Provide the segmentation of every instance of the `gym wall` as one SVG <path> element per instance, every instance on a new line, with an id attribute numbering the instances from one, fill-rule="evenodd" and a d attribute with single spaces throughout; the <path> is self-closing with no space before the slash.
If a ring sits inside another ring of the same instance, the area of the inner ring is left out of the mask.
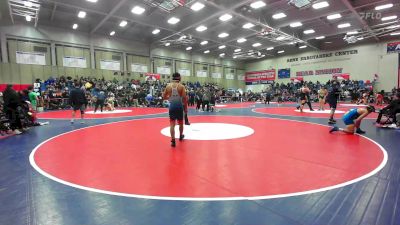
<path id="1" fill-rule="evenodd" d="M 0 26 L 1 41 L 6 43 L 6 50 L 8 55 L 7 59 L 3 59 L 0 65 L 0 83 L 25 84 L 31 84 L 36 78 L 45 79 L 52 77 L 69 76 L 73 77 L 90 76 L 104 77 L 108 79 L 144 79 L 143 74 L 147 72 L 157 73 L 157 67 L 170 67 L 170 73 L 163 76 L 162 80 L 167 80 L 172 73 L 183 69 L 189 71 L 188 76 L 184 76 L 183 81 L 215 82 L 226 88 L 245 88 L 244 82 L 237 80 L 238 75 L 244 74 L 244 65 L 230 60 L 224 60 L 217 57 L 192 54 L 186 51 L 182 51 L 170 48 L 162 48 L 144 43 L 97 35 L 89 35 L 85 33 L 43 26 L 36 28 L 22 24 L 17 24 L 13 26 Z M 35 52 L 36 47 L 42 47 L 41 50 L 45 52 L 46 64 L 42 65 L 16 64 L 16 51 L 29 52 Z M 80 57 L 86 60 L 86 68 L 70 67 L 64 65 L 64 57 Z M 101 68 L 102 61 L 120 62 L 120 69 L 116 71 Z M 219 68 L 222 74 L 221 78 L 212 78 L 210 68 Z M 234 80 L 226 79 L 225 71 L 230 73 L 235 70 Z M 197 77 L 197 71 L 202 71 L 206 67 L 206 77 Z M 125 76 L 119 75 L 122 70 Z M 144 72 L 137 72 L 138 68 Z M 113 75 L 118 71 L 118 76 Z M 126 76 L 129 71 L 130 77 Z"/>
<path id="2" fill-rule="evenodd" d="M 397 86 L 398 72 L 399 54 L 387 54 L 387 42 L 380 43 L 363 45 L 350 45 L 346 48 L 332 51 L 308 51 L 300 54 L 290 55 L 284 55 L 280 57 L 267 59 L 261 61 L 250 63 L 246 65 L 246 72 L 270 69 L 275 69 L 277 73 L 279 69 L 291 68 L 291 77 L 296 77 L 296 72 L 307 71 L 313 71 L 326 69 L 343 68 L 343 73 L 350 73 L 350 79 L 361 80 L 373 80 L 376 73 L 379 77 L 376 88 L 376 90 L 382 90 L 390 91 L 393 87 Z M 316 81 L 325 82 L 332 78 L 332 74 L 326 74 L 324 75 L 318 75 L 304 76 L 304 80 L 309 81 Z M 326 54 L 328 53 L 333 53 L 331 57 L 315 59 L 301 60 L 304 57 L 322 54 Z M 356 54 L 352 54 L 336 56 L 336 52 L 345 52 L 347 51 L 354 53 L 357 52 Z M 275 81 L 279 83 L 285 83 L 290 82 L 290 79 L 278 79 L 278 75 Z M 297 58 L 298 61 L 292 60 Z M 393 42 L 397 41 L 389 41 Z"/>

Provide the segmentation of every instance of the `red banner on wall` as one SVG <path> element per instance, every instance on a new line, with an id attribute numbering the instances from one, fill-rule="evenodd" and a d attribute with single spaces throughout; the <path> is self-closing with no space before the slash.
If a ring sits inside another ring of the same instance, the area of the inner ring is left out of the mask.
<path id="1" fill-rule="evenodd" d="M 274 81 L 276 77 L 276 71 L 274 68 L 273 70 L 255 71 L 251 72 L 247 72 L 245 75 L 245 81 L 248 82 L 252 82 L 269 81 Z"/>
<path id="2" fill-rule="evenodd" d="M 391 43 L 388 43 L 387 46 L 387 53 L 400 53 L 400 42 L 395 42 Z"/>
<path id="3" fill-rule="evenodd" d="M 156 80 L 160 80 L 160 74 L 148 73 L 145 74 L 145 79 L 146 81 L 151 80 L 155 81 Z"/>
<path id="4" fill-rule="evenodd" d="M 34 86 L 31 84 L 13 84 L 13 89 L 17 91 L 27 90 L 26 89 L 30 86 Z M 6 88 L 7 84 L 0 84 L 0 92 L 3 92 Z"/>
<path id="5" fill-rule="evenodd" d="M 292 77 L 294 78 L 290 78 L 290 80 L 296 83 L 298 83 L 304 81 L 304 78 L 302 77 Z"/>
<path id="6" fill-rule="evenodd" d="M 335 78 L 335 77 L 341 79 L 349 80 L 350 78 L 350 74 L 346 73 L 341 73 L 343 74 L 333 74 L 332 77 Z"/>

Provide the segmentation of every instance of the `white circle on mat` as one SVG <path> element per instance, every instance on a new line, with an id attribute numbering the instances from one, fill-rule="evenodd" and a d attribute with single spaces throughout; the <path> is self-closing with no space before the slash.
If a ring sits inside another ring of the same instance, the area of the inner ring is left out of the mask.
<path id="1" fill-rule="evenodd" d="M 265 102 L 256 102 L 256 104 L 265 104 Z M 272 104 L 276 104 L 278 102 L 273 102 L 271 101 L 268 103 Z"/>
<path id="2" fill-rule="evenodd" d="M 349 107 L 365 107 L 369 105 L 359 104 L 340 104 L 340 106 Z"/>
<path id="3" fill-rule="evenodd" d="M 314 111 L 310 111 L 309 109 L 303 109 L 303 112 L 307 113 L 322 114 L 330 114 L 331 110 L 329 110 L 319 111 L 315 109 Z M 335 113 L 342 114 L 346 113 L 344 111 L 336 110 Z M 300 112 L 300 110 L 295 110 L 296 112 Z"/>
<path id="4" fill-rule="evenodd" d="M 99 109 L 97 112 L 96 110 L 96 113 L 93 111 L 88 111 L 84 113 L 88 114 L 113 114 L 128 113 L 133 111 L 131 110 L 121 110 L 105 111 L 101 112 Z"/>
<path id="5" fill-rule="evenodd" d="M 245 126 L 235 124 L 219 123 L 191 123 L 191 126 L 184 126 L 184 131 L 185 139 L 190 140 L 222 140 L 242 138 L 251 135 L 255 132 L 252 128 Z M 161 134 L 166 135 L 164 136 L 170 137 L 170 128 L 166 127 L 161 130 Z M 179 136 L 179 129 L 178 124 L 175 128 L 175 137 L 178 138 Z"/>

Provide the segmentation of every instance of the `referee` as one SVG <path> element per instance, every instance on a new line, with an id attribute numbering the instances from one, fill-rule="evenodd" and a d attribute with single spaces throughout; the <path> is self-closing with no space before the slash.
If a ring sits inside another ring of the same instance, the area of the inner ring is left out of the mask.
<path id="1" fill-rule="evenodd" d="M 331 87 L 329 89 L 328 96 L 327 94 L 326 100 L 328 103 L 331 109 L 330 116 L 328 123 L 330 124 L 334 124 L 336 123 L 336 119 L 335 121 L 334 117 L 337 106 L 338 101 L 340 94 L 340 85 L 338 81 L 337 81 L 335 77 L 334 79 L 331 83 Z"/>
<path id="2" fill-rule="evenodd" d="M 71 124 L 75 123 L 74 122 L 76 111 L 78 111 L 79 109 L 81 116 L 81 124 L 85 123 L 84 122 L 84 113 L 86 106 L 88 102 L 84 92 L 80 87 L 80 86 L 77 80 L 76 82 L 75 80 L 73 89 L 70 92 L 69 101 L 72 108 L 73 109 L 72 114 Z"/>

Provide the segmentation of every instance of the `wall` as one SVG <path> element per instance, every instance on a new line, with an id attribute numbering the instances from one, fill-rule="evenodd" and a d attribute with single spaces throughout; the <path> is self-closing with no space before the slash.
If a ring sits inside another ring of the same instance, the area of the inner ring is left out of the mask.
<path id="1" fill-rule="evenodd" d="M 163 65 L 164 62 L 158 63 L 160 59 L 170 60 L 173 65 L 174 71 L 179 71 L 179 69 L 190 69 L 190 76 L 183 77 L 183 81 L 190 81 L 211 82 L 216 83 L 226 88 L 232 88 L 236 89 L 239 88 L 244 89 L 245 85 L 244 81 L 238 79 L 238 75 L 243 75 L 245 66 L 243 63 L 236 61 L 210 56 L 205 56 L 201 54 L 191 54 L 187 51 L 183 51 L 169 48 L 158 48 L 160 47 L 152 49 L 151 53 L 152 57 L 156 59 L 154 64 L 155 68 L 160 65 Z M 207 77 L 198 77 L 196 72 L 201 70 L 206 70 L 207 72 Z M 226 79 L 226 74 L 230 74 L 233 69 L 234 80 Z M 222 78 L 213 78 L 211 74 L 216 72 L 221 73 Z M 207 67 L 206 69 L 203 67 Z"/>
<path id="2" fill-rule="evenodd" d="M 131 77 L 134 79 L 140 79 L 140 75 L 144 73 L 137 72 L 133 72 L 132 68 L 132 64 L 138 64 L 143 66 L 147 66 L 147 72 L 151 72 L 152 70 L 151 65 L 151 61 L 149 57 L 133 55 L 129 55 L 128 53 L 127 58 L 127 70 L 131 73 Z"/>
<path id="3" fill-rule="evenodd" d="M 36 78 L 45 79 L 51 77 L 70 76 L 74 77 L 85 76 L 94 76 L 103 77 L 109 79 L 117 78 L 119 80 L 126 79 L 128 76 L 114 76 L 114 71 L 100 69 L 100 59 L 112 60 L 117 55 L 121 57 L 121 67 L 119 71 L 131 72 L 129 79 L 144 79 L 142 73 L 132 71 L 132 64 L 146 65 L 148 68 L 148 72 L 156 72 L 156 68 L 160 66 L 165 66 L 165 62 L 169 62 L 172 73 L 181 69 L 190 69 L 190 76 L 184 77 L 184 81 L 216 82 L 227 88 L 244 88 L 244 82 L 236 80 L 237 77 L 235 73 L 235 80 L 229 80 L 225 79 L 224 68 L 232 68 L 236 71 L 244 71 L 244 65 L 235 61 L 229 60 L 223 60 L 217 57 L 202 55 L 190 54 L 190 52 L 176 50 L 169 48 L 160 48 L 156 46 L 152 48 L 148 44 L 103 36 L 97 35 L 91 35 L 77 31 L 60 29 L 52 27 L 40 26 L 36 28 L 25 24 L 7 25 L 2 24 L 0 27 L 0 34 L 2 43 L 7 41 L 7 50 L 8 57 L 0 65 L 0 83 L 32 83 Z M 16 64 L 15 55 L 15 51 L 22 51 L 33 52 L 33 46 L 41 46 L 47 48 L 45 66 L 34 65 Z M 63 58 L 67 56 L 84 57 L 87 63 L 87 68 L 77 68 L 65 67 L 63 64 Z M 211 78 L 210 68 L 217 67 L 222 71 L 223 76 L 220 80 Z M 208 69 L 208 76 L 204 78 L 196 76 L 196 71 L 203 68 L 204 64 Z M 165 75 L 161 80 L 168 80 L 169 75 Z"/>
<path id="4" fill-rule="evenodd" d="M 68 45 L 83 46 L 87 47 L 91 45 L 98 49 L 119 50 L 140 55 L 145 55 L 149 56 L 149 47 L 147 44 L 134 41 L 130 41 L 113 37 L 112 39 L 105 36 L 97 35 L 91 35 L 77 31 L 61 29 L 52 27 L 42 26 L 39 25 L 37 28 L 25 24 L 7 25 L 0 26 L 0 32 L 5 33 L 7 37 L 15 37 L 27 39 L 51 42 L 63 43 Z"/>
<path id="5" fill-rule="evenodd" d="M 350 73 L 351 79 L 364 80 L 373 80 L 374 74 L 378 74 L 380 77 L 376 87 L 377 91 L 383 89 L 387 91 L 391 90 L 397 83 L 398 75 L 398 54 L 387 54 L 387 42 L 380 43 L 363 45 L 351 45 L 347 48 L 334 51 L 330 51 L 326 52 L 322 51 L 310 51 L 299 54 L 291 55 L 285 55 L 281 57 L 273 58 L 247 64 L 246 67 L 246 72 L 263 70 L 273 68 L 278 72 L 278 69 L 291 68 L 291 77 L 295 77 L 297 72 L 304 71 L 337 68 L 343 68 L 343 73 Z M 332 57 L 306 60 L 301 60 L 301 57 L 313 56 L 314 55 L 347 51 L 351 51 L 352 50 L 357 50 L 358 54 L 353 54 L 341 56 L 335 56 L 335 53 Z M 332 77 L 331 73 L 326 75 L 320 75 L 304 76 L 304 80 L 311 81 L 317 81 L 326 82 Z M 289 82 L 289 79 L 278 79 L 277 77 L 276 82 L 283 83 Z M 288 59 L 292 59 L 297 57 L 300 61 L 288 62 Z M 393 43 L 397 41 L 389 41 Z"/>

